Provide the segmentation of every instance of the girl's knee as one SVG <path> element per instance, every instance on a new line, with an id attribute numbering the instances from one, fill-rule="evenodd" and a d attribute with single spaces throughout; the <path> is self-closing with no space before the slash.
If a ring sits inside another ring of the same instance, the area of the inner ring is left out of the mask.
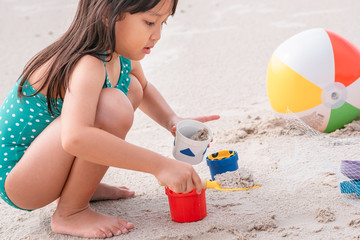
<path id="1" fill-rule="evenodd" d="M 134 110 L 132 104 L 124 93 L 117 89 L 111 88 L 107 88 L 102 90 L 99 100 L 97 108 L 96 121 L 95 125 L 98 127 L 107 131 L 124 139 L 126 135 L 130 129 L 133 123 L 134 115 Z"/>

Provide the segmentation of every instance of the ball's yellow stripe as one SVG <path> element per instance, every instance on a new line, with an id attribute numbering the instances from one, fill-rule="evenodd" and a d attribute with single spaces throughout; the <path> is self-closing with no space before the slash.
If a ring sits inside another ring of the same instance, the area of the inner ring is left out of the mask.
<path id="1" fill-rule="evenodd" d="M 271 106 L 276 111 L 282 113 L 288 113 L 289 111 L 294 113 L 307 110 L 321 104 L 321 95 L 322 89 L 305 78 L 283 63 L 280 59 L 273 55 L 268 66 L 267 77 L 267 91 Z"/>

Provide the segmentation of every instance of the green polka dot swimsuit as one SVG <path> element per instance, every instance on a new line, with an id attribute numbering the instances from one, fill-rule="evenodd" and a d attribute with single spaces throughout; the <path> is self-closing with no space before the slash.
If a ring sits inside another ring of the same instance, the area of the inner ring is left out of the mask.
<path id="1" fill-rule="evenodd" d="M 29 96 L 37 92 L 26 80 L 23 87 L 23 93 L 25 97 L 19 98 L 17 94 L 17 90 L 19 86 L 20 79 L 9 92 L 0 109 L 0 197 L 12 207 L 19 208 L 8 199 L 4 187 L 5 180 L 8 174 L 21 158 L 34 139 L 55 119 L 60 115 L 62 107 L 62 101 L 58 99 L 56 103 L 58 110 L 53 109 L 54 115 L 51 115 L 48 110 L 47 100 L 45 96 L 40 93 L 34 96 Z M 120 56 L 121 68 L 121 72 L 116 88 L 127 94 L 130 81 L 129 74 L 131 70 L 131 64 L 130 60 Z M 106 72 L 106 76 L 103 88 L 107 88 L 112 87 Z M 106 70 L 106 61 L 104 64 Z"/>

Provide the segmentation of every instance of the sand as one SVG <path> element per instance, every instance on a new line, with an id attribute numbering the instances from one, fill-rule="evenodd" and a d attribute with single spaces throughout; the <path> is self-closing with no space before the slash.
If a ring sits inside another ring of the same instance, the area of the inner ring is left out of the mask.
<path id="1" fill-rule="evenodd" d="M 203 129 L 198 130 L 195 134 L 189 137 L 191 139 L 197 141 L 204 141 L 209 139 L 209 133 L 208 129 L 205 128 Z"/>
<path id="2" fill-rule="evenodd" d="M 250 188 L 255 185 L 254 180 L 254 178 L 251 172 L 244 168 L 240 168 L 234 171 L 228 171 L 220 174 L 216 174 L 214 177 L 215 181 L 218 182 L 221 187 L 221 188 L 228 189 Z"/>
<path id="3" fill-rule="evenodd" d="M 207 154 L 227 149 L 237 151 L 239 155 L 239 166 L 250 169 L 261 188 L 237 192 L 223 192 L 210 189 L 206 190 L 207 216 L 203 220 L 191 223 L 176 223 L 171 220 L 167 196 L 152 175 L 125 170 L 111 168 L 103 180 L 107 183 L 129 186 L 136 191 L 136 196 L 131 199 L 93 203 L 92 207 L 101 212 L 118 216 L 134 223 L 136 228 L 128 234 L 113 239 L 139 239 L 162 240 L 189 239 L 266 239 L 360 239 L 360 199 L 349 201 L 340 194 L 339 181 L 343 177 L 339 173 L 341 160 L 359 160 L 360 124 L 357 120 L 345 128 L 330 134 L 315 133 L 310 129 L 300 130 L 295 118 L 282 119 L 271 109 L 266 92 L 266 71 L 271 54 L 280 43 L 301 31 L 316 27 L 323 27 L 339 34 L 360 47 L 360 33 L 358 29 L 360 2 L 356 0 L 307 0 L 299 1 L 277 0 L 272 1 L 264 0 L 251 1 L 247 0 L 181 0 L 175 17 L 169 20 L 163 31 L 162 39 L 152 53 L 144 59 L 143 64 L 148 80 L 156 86 L 178 114 L 184 116 L 220 114 L 222 119 L 207 124 L 213 131 L 213 140 Z M 59 1 L 29 0 L 0 0 L 0 77 L 0 98 L 3 99 L 16 80 L 28 59 L 63 33 L 71 22 L 76 6 L 76 0 Z M 0 239 L 59 239 L 70 240 L 78 238 L 51 233 L 50 220 L 55 203 L 30 213 L 13 209 L 0 200 Z M 171 156 L 173 136 L 153 122 L 141 112 L 136 112 L 136 119 L 127 140 L 167 156 Z M 210 179 L 210 173 L 205 161 L 194 167 L 202 178 Z"/>

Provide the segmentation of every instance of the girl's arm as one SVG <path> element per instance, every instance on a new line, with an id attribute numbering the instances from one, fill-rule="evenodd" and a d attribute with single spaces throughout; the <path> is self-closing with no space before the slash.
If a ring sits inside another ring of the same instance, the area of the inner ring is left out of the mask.
<path id="1" fill-rule="evenodd" d="M 132 69 L 131 73 L 135 75 L 138 79 L 143 87 L 143 99 L 139 107 L 142 111 L 150 117 L 159 124 L 168 130 L 174 135 L 175 131 L 175 127 L 178 121 L 185 119 L 176 115 L 169 105 L 159 92 L 151 83 L 147 82 L 145 77 L 141 66 L 139 62 L 132 61 Z M 210 115 L 208 116 L 203 116 L 192 118 L 193 119 L 203 122 L 219 119 L 220 115 Z"/>
<path id="2" fill-rule="evenodd" d="M 186 192 L 190 191 L 195 187 L 199 193 L 201 190 L 201 180 L 191 165 L 182 162 L 167 158 L 159 154 L 129 143 L 120 138 L 94 126 L 98 102 L 105 76 L 105 72 L 103 63 L 94 57 L 88 56 L 84 56 L 77 64 L 70 77 L 70 89 L 66 92 L 61 115 L 61 139 L 64 150 L 76 157 L 103 165 L 111 166 L 144 172 L 152 174 L 161 182 L 167 185 L 175 192 Z"/>
<path id="3" fill-rule="evenodd" d="M 177 117 L 175 113 L 168 104 L 159 92 L 151 83 L 146 80 L 144 73 L 141 66 L 140 62 L 136 61 L 132 61 L 132 68 L 131 73 L 136 76 L 143 88 L 143 99 L 139 107 L 142 111 L 155 121 L 160 125 L 169 130 L 171 128 L 170 124 L 172 119 Z"/>

